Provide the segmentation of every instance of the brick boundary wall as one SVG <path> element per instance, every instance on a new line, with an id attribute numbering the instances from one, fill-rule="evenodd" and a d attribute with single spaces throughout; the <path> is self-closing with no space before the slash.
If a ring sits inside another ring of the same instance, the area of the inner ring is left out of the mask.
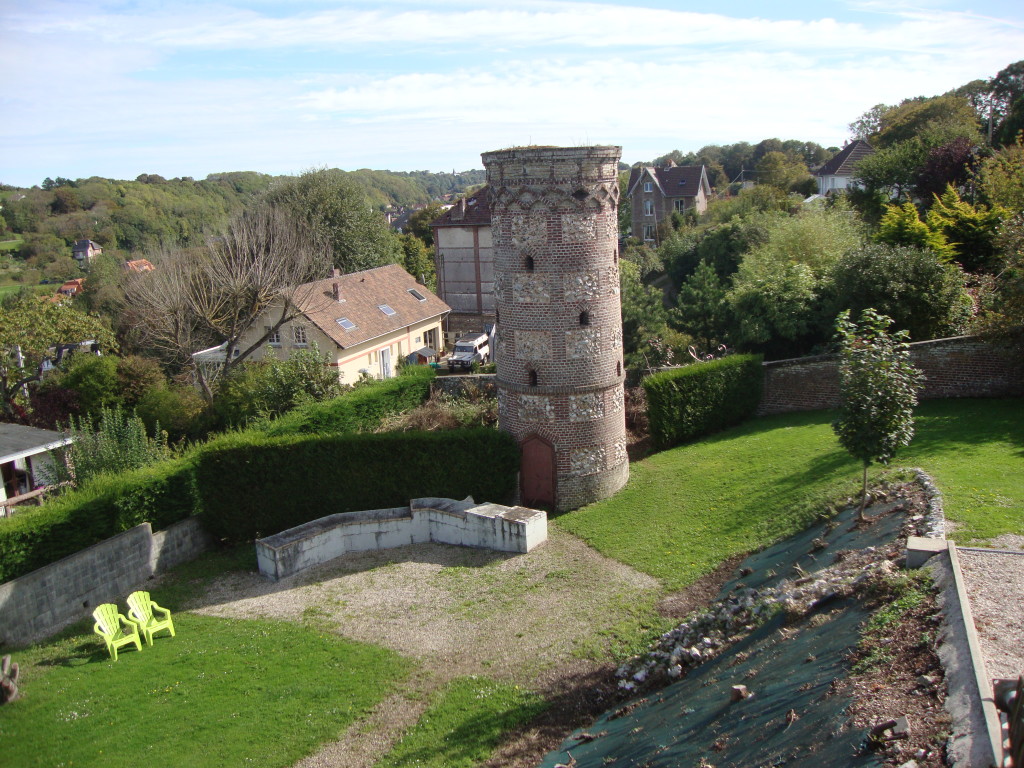
<path id="1" fill-rule="evenodd" d="M 144 523 L 72 555 L 0 585 L 0 641 L 6 644 L 25 645 L 38 641 L 91 614 L 98 604 L 114 601 L 125 612 L 124 600 L 131 591 L 145 587 L 148 578 L 194 558 L 212 546 L 212 540 L 202 527 L 198 517 L 191 517 L 153 534 L 150 523 Z"/>
<path id="2" fill-rule="evenodd" d="M 956 337 L 912 343 L 910 347 L 911 361 L 924 373 L 925 379 L 920 398 L 925 399 L 968 397 L 1003 397 L 1024 396 L 1024 364 L 1019 353 L 1009 343 L 972 336 Z M 819 355 L 764 363 L 764 393 L 756 415 L 835 408 L 838 403 L 838 355 Z"/>

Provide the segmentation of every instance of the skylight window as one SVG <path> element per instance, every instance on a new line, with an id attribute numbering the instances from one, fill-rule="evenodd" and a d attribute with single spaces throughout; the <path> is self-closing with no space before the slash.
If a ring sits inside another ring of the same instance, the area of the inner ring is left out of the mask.
<path id="1" fill-rule="evenodd" d="M 426 301 L 426 297 L 417 290 L 415 289 L 408 289 L 408 292 L 420 302 Z"/>
<path id="2" fill-rule="evenodd" d="M 337 324 L 342 328 L 347 331 L 355 329 L 356 325 L 346 317 L 336 319 Z"/>
<path id="3" fill-rule="evenodd" d="M 384 314 L 388 316 L 392 316 L 396 314 L 396 311 L 387 304 L 382 304 L 377 306 Z"/>

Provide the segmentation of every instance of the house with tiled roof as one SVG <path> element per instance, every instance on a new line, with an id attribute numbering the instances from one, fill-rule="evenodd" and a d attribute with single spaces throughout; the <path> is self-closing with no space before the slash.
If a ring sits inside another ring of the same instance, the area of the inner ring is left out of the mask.
<path id="1" fill-rule="evenodd" d="M 126 272 L 147 272 L 155 270 L 155 267 L 148 259 L 142 258 L 141 259 L 129 260 L 125 261 L 123 267 Z"/>
<path id="2" fill-rule="evenodd" d="M 90 239 L 80 239 L 73 244 L 73 256 L 76 260 L 88 264 L 96 256 L 102 253 L 102 247 Z"/>
<path id="3" fill-rule="evenodd" d="M 844 147 L 832 158 L 820 167 L 816 173 L 818 184 L 818 194 L 825 195 L 849 188 L 856 184 L 854 177 L 854 169 L 857 162 L 874 153 L 874 149 L 865 141 L 861 139 L 855 139 Z"/>
<path id="4" fill-rule="evenodd" d="M 712 192 L 705 165 L 679 166 L 671 161 L 663 167 L 650 166 L 638 167 L 631 170 L 627 191 L 631 203 L 633 236 L 651 244 L 656 244 L 658 224 L 673 213 L 694 210 L 699 214 L 705 211 Z"/>
<path id="5" fill-rule="evenodd" d="M 342 275 L 336 269 L 332 277 L 298 286 L 291 297 L 299 313 L 271 333 L 266 345 L 250 357 L 257 360 L 270 353 L 283 360 L 296 350 L 310 348 L 314 343 L 335 369 L 342 384 L 354 384 L 363 375 L 379 378 L 390 378 L 396 374 L 399 359 L 429 359 L 442 350 L 442 323 L 451 308 L 396 263 L 369 270 Z M 244 349 L 260 340 L 281 315 L 281 305 L 275 302 L 241 339 L 239 346 Z"/>
<path id="6" fill-rule="evenodd" d="M 489 332 L 495 320 L 493 253 L 489 199 L 489 188 L 486 186 L 461 198 L 432 223 L 435 246 L 435 264 L 438 294 L 452 309 L 447 321 L 447 339 L 450 345 L 459 337 L 472 333 Z"/>
<path id="7" fill-rule="evenodd" d="M 56 290 L 56 295 L 57 300 L 64 297 L 73 297 L 81 293 L 84 289 L 84 283 L 87 278 L 75 278 L 67 281 Z"/>

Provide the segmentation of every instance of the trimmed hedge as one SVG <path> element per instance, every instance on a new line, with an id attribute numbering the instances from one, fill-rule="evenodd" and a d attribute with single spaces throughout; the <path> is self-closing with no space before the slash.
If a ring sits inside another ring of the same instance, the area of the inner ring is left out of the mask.
<path id="1" fill-rule="evenodd" d="M 197 503 L 193 479 L 193 468 L 190 460 L 182 458 L 162 462 L 121 474 L 98 476 L 80 489 L 52 499 L 38 509 L 23 511 L 0 521 L 0 582 L 12 579 L 72 554 L 144 522 L 149 521 L 154 530 L 162 529 L 193 514 Z"/>
<path id="2" fill-rule="evenodd" d="M 707 362 L 695 363 L 682 368 L 659 372 L 644 379 L 643 386 L 646 394 L 650 432 L 657 448 L 664 449 L 734 425 L 752 416 L 760 402 L 763 384 L 762 357 L 758 355 L 738 355 Z"/>
<path id="3" fill-rule="evenodd" d="M 268 424 L 264 430 L 270 437 L 296 434 L 323 434 L 370 431 L 377 427 L 385 417 L 418 406 L 429 397 L 431 383 L 436 374 L 434 370 L 427 366 L 406 367 L 398 377 L 360 386 L 332 400 L 309 404 L 296 409 Z"/>
<path id="4" fill-rule="evenodd" d="M 251 431 L 224 436 L 200 449 L 195 471 L 205 528 L 216 537 L 235 542 L 253 540 L 338 512 L 405 506 L 412 498 L 436 496 L 458 498 L 472 495 L 475 499 L 499 502 L 512 496 L 519 467 L 519 450 L 510 435 L 487 427 L 449 432 L 416 432 L 275 437 Z"/>

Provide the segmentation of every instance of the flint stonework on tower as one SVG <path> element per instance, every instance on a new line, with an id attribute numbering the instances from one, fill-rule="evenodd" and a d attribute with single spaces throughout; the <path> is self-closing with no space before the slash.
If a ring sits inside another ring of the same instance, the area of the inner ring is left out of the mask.
<path id="1" fill-rule="evenodd" d="M 624 485 L 629 474 L 624 411 L 624 375 L 619 279 L 617 211 L 619 146 L 588 147 L 528 147 L 489 152 L 482 155 L 491 197 L 491 223 L 494 251 L 496 322 L 499 340 L 497 376 L 500 427 L 514 436 L 522 449 L 521 503 L 563 511 L 610 496 Z"/>

